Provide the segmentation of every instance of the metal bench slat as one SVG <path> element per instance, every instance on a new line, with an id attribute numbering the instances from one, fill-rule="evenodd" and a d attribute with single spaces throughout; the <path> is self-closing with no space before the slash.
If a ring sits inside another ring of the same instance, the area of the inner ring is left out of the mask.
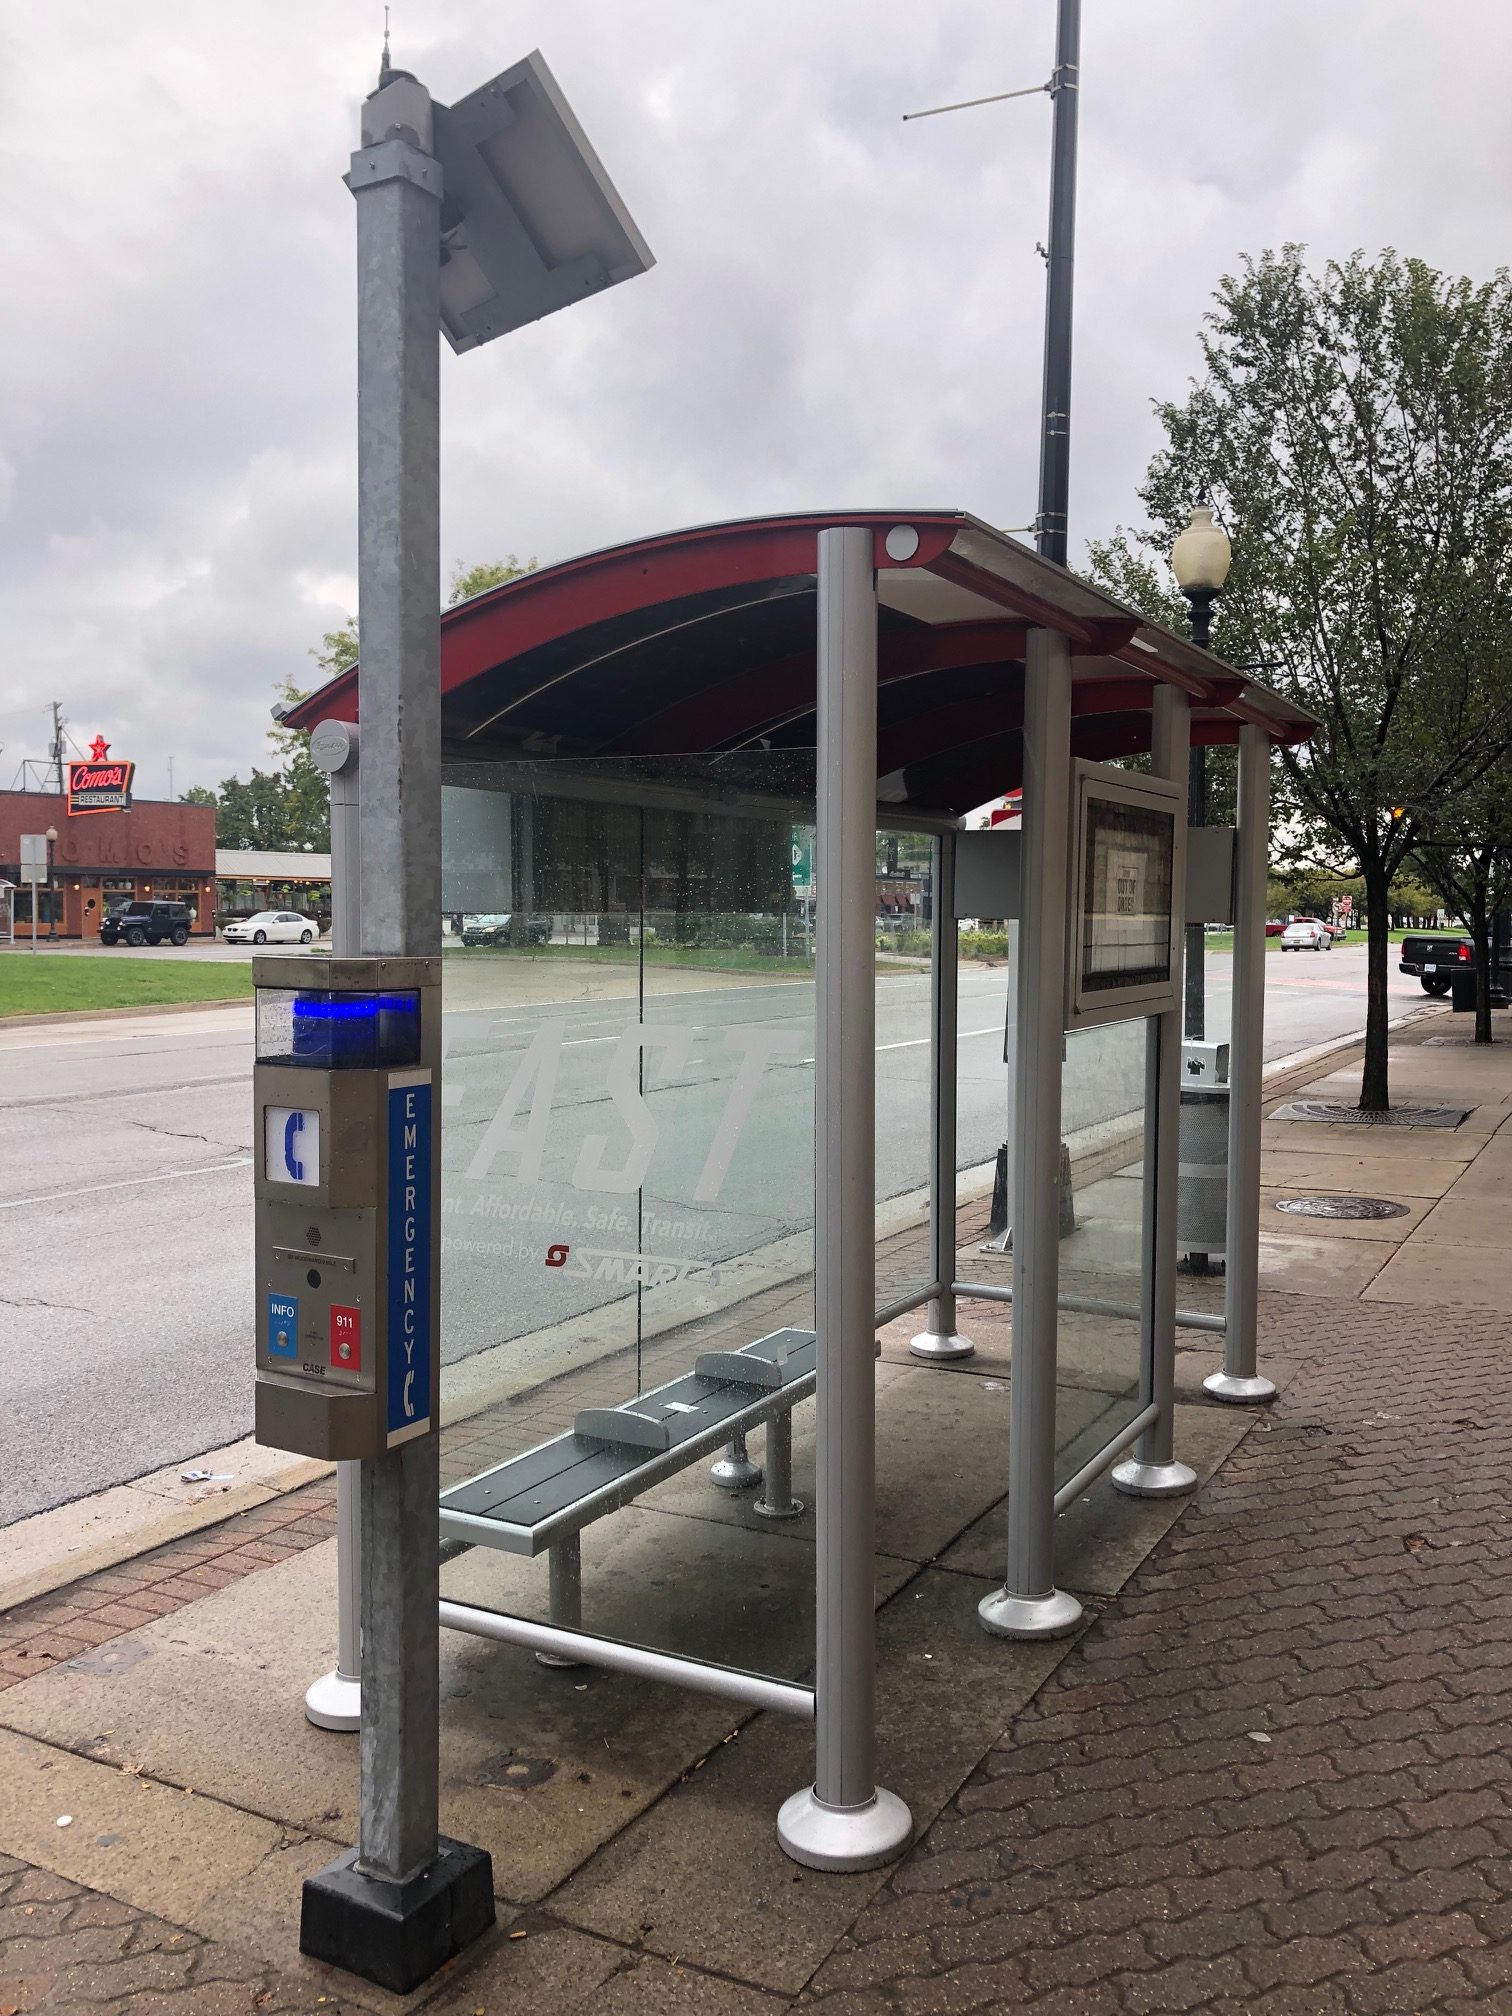
<path id="1" fill-rule="evenodd" d="M 705 1354 L 722 1368 L 712 1375 L 701 1370 L 702 1364 L 618 1409 L 583 1410 L 577 1420 L 593 1424 L 587 1436 L 571 1432 L 509 1458 L 442 1493 L 441 1511 L 500 1525 L 528 1535 L 620 1484 L 631 1488 L 613 1494 L 616 1503 L 633 1498 L 636 1473 L 646 1472 L 648 1483 L 677 1469 L 676 1452 L 683 1444 L 711 1445 L 744 1419 L 766 1419 L 780 1392 L 814 1383 L 818 1342 L 813 1332 L 785 1329 L 754 1341 L 741 1352 Z M 617 1442 L 617 1414 L 635 1430 L 634 1415 L 666 1432 L 666 1447 L 652 1449 Z M 743 1358 L 756 1361 L 749 1379 L 721 1370 Z M 605 1447 L 596 1424 L 603 1421 L 616 1433 L 616 1446 Z M 778 1371 L 778 1383 L 770 1384 L 769 1365 Z"/>

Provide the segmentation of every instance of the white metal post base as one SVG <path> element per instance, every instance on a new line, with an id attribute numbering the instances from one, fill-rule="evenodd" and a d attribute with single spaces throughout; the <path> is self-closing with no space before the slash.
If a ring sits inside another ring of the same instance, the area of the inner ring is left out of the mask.
<path id="1" fill-rule="evenodd" d="M 1276 1399 L 1278 1390 L 1273 1382 L 1261 1375 L 1239 1375 L 1218 1371 L 1208 1376 L 1203 1382 L 1204 1390 L 1219 1400 L 1235 1404 L 1251 1404 L 1268 1402 Z"/>
<path id="2" fill-rule="evenodd" d="M 334 1669 L 313 1682 L 306 1692 L 304 1706 L 307 1720 L 317 1727 L 340 1733 L 359 1731 L 361 1719 L 361 1684 L 359 1678 L 350 1678 Z"/>
<path id="3" fill-rule="evenodd" d="M 749 1458 L 744 1431 L 733 1434 L 727 1451 L 709 1467 L 709 1480 L 719 1489 L 732 1493 L 743 1492 L 761 1483 L 763 1475 L 762 1467 Z"/>
<path id="4" fill-rule="evenodd" d="M 913 1837 L 912 1817 L 906 1804 L 893 1793 L 877 1787 L 870 1801 L 859 1807 L 833 1807 L 820 1800 L 811 1786 L 791 1795 L 780 1808 L 777 1826 L 779 1846 L 793 1860 L 806 1867 L 837 1872 L 858 1872 L 881 1867 L 900 1856 Z"/>
<path id="5" fill-rule="evenodd" d="M 1004 1588 L 982 1599 L 978 1607 L 979 1622 L 991 1635 L 1026 1640 L 1048 1640 L 1067 1635 L 1077 1627 L 1083 1615 L 1083 1607 L 1075 1597 L 1066 1592 L 1052 1589 L 1048 1594 L 1036 1597 L 1017 1597 Z"/>
<path id="6" fill-rule="evenodd" d="M 913 1337 L 908 1346 L 911 1355 L 923 1360 L 958 1360 L 974 1355 L 975 1346 L 968 1338 L 958 1333 L 946 1333 L 926 1330 Z"/>
<path id="7" fill-rule="evenodd" d="M 1183 1495 L 1195 1489 L 1198 1481 L 1196 1473 L 1190 1466 L 1175 1460 L 1162 1463 L 1151 1463 L 1132 1458 L 1115 1465 L 1111 1473 L 1111 1481 L 1120 1492 L 1134 1497 L 1155 1498 Z"/>

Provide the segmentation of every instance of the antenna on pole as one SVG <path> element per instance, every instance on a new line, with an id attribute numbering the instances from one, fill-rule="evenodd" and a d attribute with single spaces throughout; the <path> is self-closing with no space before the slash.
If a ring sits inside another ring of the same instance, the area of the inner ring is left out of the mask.
<path id="1" fill-rule="evenodd" d="M 389 22 L 390 10 L 389 5 L 384 5 L 384 28 L 382 50 L 378 82 L 378 89 L 384 88 L 389 81 L 392 68 L 390 54 L 390 26 Z"/>

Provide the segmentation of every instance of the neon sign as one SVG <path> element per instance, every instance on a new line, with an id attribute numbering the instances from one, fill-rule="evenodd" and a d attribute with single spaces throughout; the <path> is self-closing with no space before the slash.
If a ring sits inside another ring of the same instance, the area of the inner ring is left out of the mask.
<path id="1" fill-rule="evenodd" d="M 92 756 L 89 760 L 69 762 L 67 774 L 67 816 L 129 809 L 131 804 L 131 784 L 135 766 L 133 762 Z M 93 747 L 99 750 L 109 750 L 102 737 L 96 737 Z"/>

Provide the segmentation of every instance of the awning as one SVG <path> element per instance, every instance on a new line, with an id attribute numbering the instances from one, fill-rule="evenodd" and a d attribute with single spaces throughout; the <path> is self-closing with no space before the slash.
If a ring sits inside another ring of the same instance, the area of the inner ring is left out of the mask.
<path id="1" fill-rule="evenodd" d="M 545 754 L 583 758 L 669 757 L 813 748 L 817 533 L 836 524 L 871 527 L 878 573 L 878 801 L 900 808 L 954 816 L 1020 786 L 1025 634 L 1035 624 L 1064 633 L 1073 649 L 1073 754 L 1105 760 L 1148 750 L 1153 692 L 1166 682 L 1191 697 L 1193 740 L 1208 744 L 1236 741 L 1242 723 L 1262 725 L 1275 742 L 1306 741 L 1317 723 L 1291 702 L 965 512 L 869 511 L 809 513 L 683 530 L 563 562 L 485 593 L 441 615 L 442 730 L 449 760 L 486 761 Z M 310 727 L 326 716 L 356 719 L 356 668 L 348 669 L 289 715 L 289 725 Z"/>

